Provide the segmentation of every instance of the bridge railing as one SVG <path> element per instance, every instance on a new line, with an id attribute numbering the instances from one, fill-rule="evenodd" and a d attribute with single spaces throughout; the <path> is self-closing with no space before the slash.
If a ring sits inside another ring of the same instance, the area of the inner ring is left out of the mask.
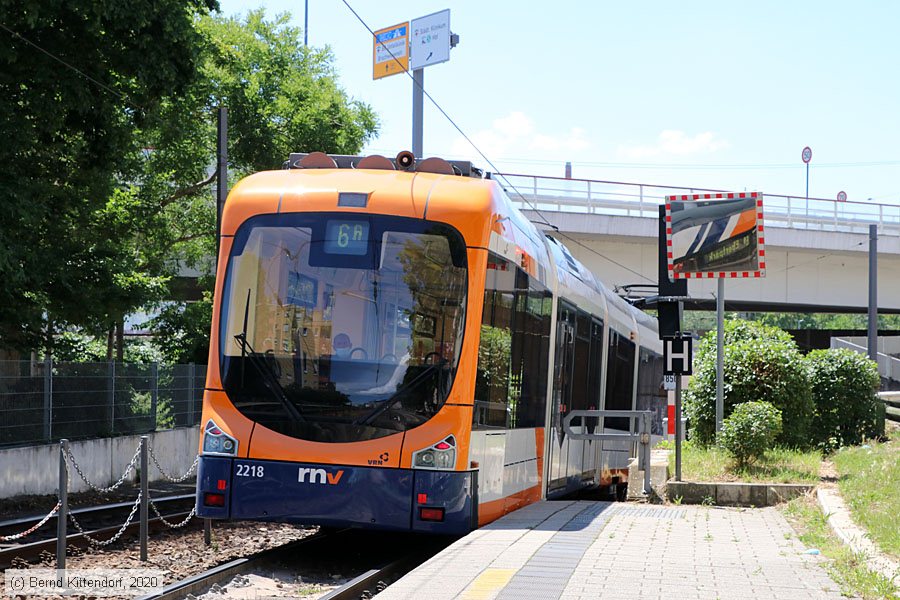
<path id="1" fill-rule="evenodd" d="M 515 174 L 493 174 L 511 198 L 521 209 L 555 212 L 583 213 L 650 218 L 658 218 L 658 206 L 664 203 L 666 195 L 705 193 L 734 191 L 581 179 L 575 179 Z M 900 205 L 893 205 L 770 194 L 763 190 L 765 222 L 767 226 L 820 231 L 832 231 L 848 233 L 867 233 L 870 224 L 877 224 L 882 234 L 900 236 Z"/>

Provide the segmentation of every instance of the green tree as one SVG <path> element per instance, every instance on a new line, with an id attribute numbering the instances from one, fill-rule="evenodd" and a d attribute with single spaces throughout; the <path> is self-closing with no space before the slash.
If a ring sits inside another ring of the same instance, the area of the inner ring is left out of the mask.
<path id="1" fill-rule="evenodd" d="M 207 292 L 201 301 L 188 303 L 170 303 L 162 307 L 158 316 L 151 320 L 149 324 L 153 330 L 155 343 L 168 363 L 187 363 L 206 364 L 208 359 L 210 330 L 212 313 L 212 296 Z"/>
<path id="2" fill-rule="evenodd" d="M 346 154 L 356 154 L 377 131 L 377 120 L 370 106 L 351 98 L 339 87 L 330 49 L 303 46 L 301 29 L 289 26 L 287 13 L 268 21 L 261 9 L 242 18 L 209 16 L 199 17 L 194 26 L 203 39 L 199 78 L 183 94 L 168 96 L 142 134 L 144 153 L 137 178 L 140 183 L 139 202 L 144 227 L 141 241 L 148 253 L 168 261 L 171 270 L 183 263 L 209 271 L 215 244 L 215 207 L 213 195 L 216 136 L 216 108 L 224 105 L 229 111 L 229 159 L 232 181 L 251 172 L 279 168 L 290 152 L 317 151 Z"/>
<path id="3" fill-rule="evenodd" d="M 215 205 L 212 195 L 216 106 L 229 107 L 230 167 L 233 179 L 255 170 L 277 168 L 292 150 L 355 153 L 377 132 L 377 120 L 370 107 L 352 99 L 338 86 L 330 50 L 303 47 L 299 29 L 287 26 L 287 14 L 268 21 L 260 10 L 240 19 L 208 16 L 215 0 L 167 0 L 107 5 L 84 1 L 16 2 L 0 0 L 1 23 L 65 62 L 68 67 L 5 30 L 10 42 L 0 46 L 0 106 L 7 117 L 0 126 L 0 180 L 7 204 L 0 239 L 0 346 L 25 350 L 52 345 L 54 332 L 75 329 L 99 336 L 137 308 L 172 295 L 166 284 L 186 265 L 213 273 Z M 183 320 L 177 336 L 181 343 L 197 329 Z M 168 313 L 167 328 L 180 321 Z M 190 317 L 195 311 L 182 308 L 177 314 Z"/>
<path id="4" fill-rule="evenodd" d="M 138 304 L 157 293 L 161 283 L 127 244 L 118 243 L 121 235 L 129 233 L 131 215 L 123 219 L 120 209 L 125 198 L 116 194 L 133 165 L 135 132 L 158 108 L 162 96 L 179 94 L 195 79 L 201 35 L 193 25 L 194 17 L 218 6 L 213 0 L 139 0 L 127 3 L 99 3 L 88 0 L 0 0 L 4 42 L 0 46 L 0 112 L 5 116 L 0 125 L 0 186 L 4 199 L 4 215 L 0 235 L 0 341 L 4 347 L 28 349 L 43 345 L 51 348 L 54 331 L 70 323 L 91 326 L 121 318 L 123 306 Z"/>
<path id="5" fill-rule="evenodd" d="M 352 99 L 339 87 L 330 49 L 303 46 L 301 29 L 289 26 L 287 13 L 268 20 L 261 9 L 240 17 L 203 16 L 194 23 L 203 40 L 199 78 L 182 94 L 168 97 L 144 131 L 136 201 L 144 226 L 135 234 L 148 264 L 160 265 L 160 273 L 172 277 L 184 264 L 212 275 L 215 246 L 215 205 L 213 192 L 216 133 L 216 108 L 224 105 L 229 111 L 229 168 L 232 182 L 254 171 L 279 168 L 290 152 L 319 151 L 341 154 L 355 154 L 377 133 L 377 118 L 369 105 Z M 190 358 L 196 362 L 206 362 L 211 307 L 207 300 L 194 307 L 169 305 L 155 324 L 160 328 L 159 345 L 172 361 Z M 213 277 L 200 278 L 203 293 L 212 294 Z"/>
<path id="6" fill-rule="evenodd" d="M 728 417 L 735 405 L 752 401 L 766 401 L 781 411 L 784 426 L 776 441 L 787 446 L 802 447 L 809 445 L 808 431 L 814 411 L 807 368 L 797 347 L 790 335 L 778 328 L 748 321 L 730 320 L 725 323 L 724 382 L 724 418 Z M 703 444 L 715 443 L 716 351 L 716 331 L 711 331 L 700 341 L 694 362 L 694 375 L 684 397 L 685 411 L 690 421 L 692 438 Z"/>

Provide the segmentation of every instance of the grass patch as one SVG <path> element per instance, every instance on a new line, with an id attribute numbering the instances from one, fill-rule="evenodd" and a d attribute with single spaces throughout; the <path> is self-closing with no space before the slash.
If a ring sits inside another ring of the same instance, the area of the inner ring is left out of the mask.
<path id="1" fill-rule="evenodd" d="M 850 508 L 855 521 L 864 528 L 882 551 L 896 558 L 900 558 L 900 528 L 897 524 L 897 516 L 900 511 L 900 431 L 895 429 L 885 443 L 870 442 L 868 449 L 864 446 L 841 449 L 832 458 L 839 475 L 838 483 L 842 496 Z"/>
<path id="2" fill-rule="evenodd" d="M 703 448 L 689 441 L 682 445 L 682 479 L 688 481 L 780 483 L 817 483 L 819 479 L 819 468 L 822 455 L 817 451 L 801 451 L 778 448 L 768 451 L 763 458 L 744 468 L 737 468 L 732 458 L 723 449 L 716 447 Z M 672 449 L 669 455 L 670 472 L 674 473 L 675 468 L 674 444 Z"/>
<path id="3" fill-rule="evenodd" d="M 900 600 L 900 589 L 884 577 L 867 569 L 864 557 L 854 553 L 840 541 L 830 528 L 822 512 L 811 497 L 801 497 L 784 504 L 781 509 L 797 532 L 799 538 L 807 548 L 816 548 L 825 556 L 831 560 L 825 564 L 825 568 L 842 589 L 842 593 L 861 597 L 865 600 Z"/>

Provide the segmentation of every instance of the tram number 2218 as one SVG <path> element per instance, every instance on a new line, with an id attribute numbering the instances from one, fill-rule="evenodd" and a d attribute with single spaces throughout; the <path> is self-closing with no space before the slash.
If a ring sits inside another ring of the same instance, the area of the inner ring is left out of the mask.
<path id="1" fill-rule="evenodd" d="M 260 478 L 264 476 L 264 466 L 258 465 L 237 464 L 236 476 L 251 477 L 256 477 Z"/>

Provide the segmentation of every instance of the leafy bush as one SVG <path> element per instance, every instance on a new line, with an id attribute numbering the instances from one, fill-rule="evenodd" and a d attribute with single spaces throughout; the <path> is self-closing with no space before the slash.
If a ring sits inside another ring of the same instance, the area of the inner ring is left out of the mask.
<path id="1" fill-rule="evenodd" d="M 802 355 L 790 335 L 775 327 L 748 321 L 733 320 L 725 322 L 724 381 L 724 418 L 728 417 L 736 405 L 757 400 L 769 402 L 780 411 L 785 425 L 775 441 L 789 447 L 807 447 L 811 444 L 808 432 L 814 409 L 807 368 Z M 710 331 L 699 343 L 694 362 L 694 376 L 684 396 L 685 412 L 690 422 L 691 437 L 703 446 L 715 443 L 716 353 L 716 331 Z"/>
<path id="2" fill-rule="evenodd" d="M 884 433 L 883 405 L 876 396 L 880 381 L 876 363 L 864 355 L 845 349 L 812 350 L 806 358 L 810 376 L 815 410 L 814 424 L 811 433 L 816 443 L 825 451 L 830 451 L 842 446 L 856 445 L 866 439 L 880 436 Z"/>
<path id="3" fill-rule="evenodd" d="M 746 467 L 750 463 L 764 455 L 767 450 L 771 449 L 776 437 L 782 431 L 782 413 L 769 402 L 747 402 L 736 405 L 730 416 L 724 420 L 722 430 L 719 437 L 719 444 L 735 458 L 738 468 Z"/>

